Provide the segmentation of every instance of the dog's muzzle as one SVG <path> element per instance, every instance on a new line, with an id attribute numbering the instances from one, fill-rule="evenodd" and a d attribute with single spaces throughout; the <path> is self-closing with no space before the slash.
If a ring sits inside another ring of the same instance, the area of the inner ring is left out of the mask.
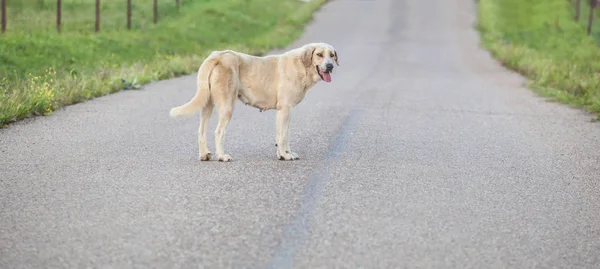
<path id="1" fill-rule="evenodd" d="M 316 66 L 316 68 L 317 72 L 322 80 L 329 83 L 330 81 L 331 83 L 331 73 L 333 69 L 333 64 L 329 63 L 327 65 L 326 63 L 324 70 L 320 70 L 322 69 L 318 66 Z"/>
<path id="2" fill-rule="evenodd" d="M 332 72 L 332 71 L 334 67 L 334 65 L 330 63 L 328 63 L 327 65 L 326 63 L 326 68 L 325 72 L 329 73 Z"/>

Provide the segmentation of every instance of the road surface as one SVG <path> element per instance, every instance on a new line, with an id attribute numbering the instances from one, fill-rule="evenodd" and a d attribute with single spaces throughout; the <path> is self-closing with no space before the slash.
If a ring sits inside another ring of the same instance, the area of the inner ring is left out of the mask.
<path id="1" fill-rule="evenodd" d="M 275 113 L 238 105 L 226 134 L 226 150 L 234 159 L 233 163 L 199 162 L 196 141 L 199 117 L 170 119 L 168 109 L 185 102 L 194 95 L 195 75 L 154 83 L 139 91 L 126 91 L 68 107 L 51 116 L 22 121 L 0 131 L 0 268 L 28 268 L 600 268 L 600 127 L 587 113 L 541 99 L 523 85 L 525 80 L 503 68 L 478 46 L 478 37 L 473 27 L 475 9 L 473 0 L 335 0 L 324 6 L 306 32 L 292 47 L 315 41 L 331 42 L 339 52 L 340 63 L 330 84 L 319 83 L 292 113 L 291 147 L 302 159 L 294 162 L 277 161 L 275 147 Z M 214 152 L 214 133 L 210 131 L 210 148 Z M 210 127 L 213 131 L 217 123 L 214 115 Z"/>

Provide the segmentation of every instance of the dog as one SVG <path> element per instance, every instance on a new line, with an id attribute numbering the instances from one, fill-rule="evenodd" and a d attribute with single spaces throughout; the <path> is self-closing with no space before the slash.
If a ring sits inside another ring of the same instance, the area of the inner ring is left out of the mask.
<path id="1" fill-rule="evenodd" d="M 231 50 L 214 51 L 206 58 L 198 69 L 197 80 L 197 90 L 193 98 L 186 103 L 170 110 L 170 116 L 174 117 L 191 115 L 201 111 L 201 120 L 198 132 L 199 153 L 201 162 L 211 160 L 212 154 L 208 149 L 206 138 L 206 129 L 214 107 L 217 108 L 219 120 L 215 132 L 216 155 L 221 162 L 231 161 L 232 157 L 224 152 L 224 145 L 223 140 L 226 128 L 232 116 L 235 104 L 238 99 L 245 104 L 259 109 L 260 112 L 276 108 L 276 136 L 277 158 L 281 160 L 298 160 L 299 156 L 290 150 L 289 135 L 290 115 L 292 108 L 302 101 L 310 88 L 320 81 L 331 82 L 331 74 L 334 68 L 334 63 L 339 67 L 338 54 L 334 47 L 326 43 L 310 43 L 281 54 L 262 56 L 255 56 Z"/>

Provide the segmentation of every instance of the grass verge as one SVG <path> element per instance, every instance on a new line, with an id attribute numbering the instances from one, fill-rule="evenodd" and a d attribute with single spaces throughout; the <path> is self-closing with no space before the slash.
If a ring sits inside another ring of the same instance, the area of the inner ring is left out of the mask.
<path id="1" fill-rule="evenodd" d="M 99 34 L 94 33 L 94 16 L 73 16 L 71 23 L 66 19 L 63 32 L 59 34 L 50 27 L 53 13 L 44 11 L 44 0 L 36 0 L 38 10 L 31 11 L 31 6 L 19 7 L 19 12 L 32 19 L 26 20 L 14 20 L 14 24 L 22 23 L 22 25 L 7 29 L 7 33 L 0 35 L 0 128 L 9 123 L 34 115 L 46 115 L 60 107 L 123 90 L 131 89 L 150 82 L 192 73 L 196 71 L 204 57 L 213 50 L 229 48 L 257 55 L 265 53 L 272 49 L 283 47 L 299 37 L 305 24 L 311 19 L 312 14 L 328 0 L 314 0 L 308 3 L 295 0 L 184 0 L 180 9 L 168 9 L 156 25 L 152 23 L 152 13 L 145 17 L 139 16 L 131 31 L 111 20 L 111 15 L 125 10 L 116 5 L 126 1 L 108 0 L 103 1 L 103 21 L 109 21 Z M 80 6 L 71 7 L 75 14 L 87 13 L 94 14 L 93 0 L 87 5 L 77 0 L 63 0 L 63 6 L 72 1 Z M 43 19 L 47 12 L 49 22 Z M 30 14 L 43 14 L 35 17 Z"/>
<path id="2" fill-rule="evenodd" d="M 551 100 L 558 101 L 575 106 L 596 114 L 600 119 L 600 49 L 593 37 L 586 36 L 586 27 L 574 20 L 574 10 L 569 1 L 561 0 L 478 0 L 478 27 L 481 32 L 483 45 L 490 50 L 495 57 L 506 66 L 519 72 L 530 79 L 529 86 Z"/>

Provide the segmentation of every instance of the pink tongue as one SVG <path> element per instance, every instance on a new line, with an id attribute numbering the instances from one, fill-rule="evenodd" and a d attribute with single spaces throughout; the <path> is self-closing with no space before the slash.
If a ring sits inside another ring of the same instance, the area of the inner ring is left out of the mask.
<path id="1" fill-rule="evenodd" d="M 330 73 L 320 72 L 322 76 L 324 81 L 329 82 L 331 82 L 331 75 Z"/>

